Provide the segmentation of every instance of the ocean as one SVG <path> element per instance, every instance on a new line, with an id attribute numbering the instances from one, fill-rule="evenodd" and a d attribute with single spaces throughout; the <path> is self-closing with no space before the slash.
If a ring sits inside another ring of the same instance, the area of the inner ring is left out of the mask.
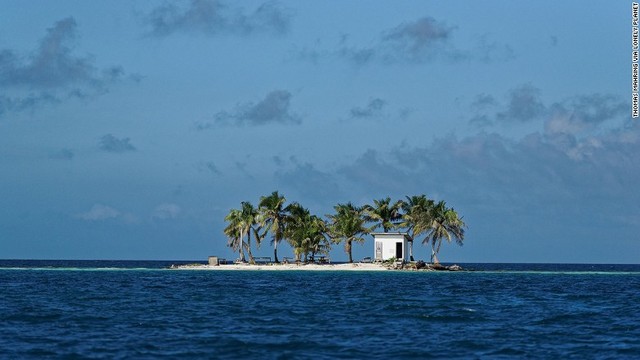
<path id="1" fill-rule="evenodd" d="M 640 265 L 482 264 L 460 264 L 469 272 L 447 272 L 233 271 L 178 271 L 165 269 L 176 261 L 60 261 L 0 260 L 0 359 L 48 358 L 53 359 L 80 358 L 130 359 L 183 358 L 231 359 L 246 358 L 275 359 L 492 358 L 528 358 L 631 359 L 640 357 Z"/>

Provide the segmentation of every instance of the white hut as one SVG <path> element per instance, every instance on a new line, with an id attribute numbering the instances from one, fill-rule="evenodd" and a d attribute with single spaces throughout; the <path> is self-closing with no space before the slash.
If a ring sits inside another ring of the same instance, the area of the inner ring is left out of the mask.
<path id="1" fill-rule="evenodd" d="M 374 259 L 378 261 L 384 261 L 392 258 L 401 259 L 407 262 L 411 260 L 412 255 L 411 246 L 413 241 L 407 233 L 396 232 L 390 233 L 372 233 L 374 240 Z"/>

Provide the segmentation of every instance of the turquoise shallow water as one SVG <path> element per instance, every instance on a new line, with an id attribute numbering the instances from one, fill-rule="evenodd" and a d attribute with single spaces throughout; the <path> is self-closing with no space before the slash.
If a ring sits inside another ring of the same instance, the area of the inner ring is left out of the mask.
<path id="1" fill-rule="evenodd" d="M 640 320 L 638 298 L 640 291 L 640 265 L 566 265 L 470 264 L 466 266 L 480 271 L 455 273 L 395 272 L 315 272 L 175 271 L 159 269 L 168 264 L 153 262 L 0 262 L 0 353 L 2 358 L 275 358 L 279 359 L 346 358 L 640 358 Z"/>

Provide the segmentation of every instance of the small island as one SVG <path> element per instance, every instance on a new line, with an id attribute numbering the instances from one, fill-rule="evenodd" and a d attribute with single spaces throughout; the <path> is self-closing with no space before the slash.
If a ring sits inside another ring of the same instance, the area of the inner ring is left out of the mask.
<path id="1" fill-rule="evenodd" d="M 445 201 L 435 201 L 424 195 L 406 196 L 404 200 L 392 201 L 390 197 L 374 200 L 372 205 L 357 206 L 349 202 L 334 206 L 334 213 L 323 218 L 313 214 L 297 202 L 286 204 L 286 198 L 275 191 L 270 195 L 261 197 L 257 207 L 250 202 L 243 200 L 239 209 L 231 209 L 225 218 L 227 225 L 224 230 L 228 247 L 238 254 L 238 258 L 232 261 L 213 256 L 209 257 L 209 263 L 175 266 L 171 268 L 180 269 L 252 270 L 352 270 L 367 271 L 392 270 L 458 271 L 462 269 L 456 265 L 446 266 L 441 264 L 437 256 L 444 239 L 448 243 L 454 241 L 459 245 L 463 244 L 466 224 L 454 209 L 447 206 Z M 363 244 L 365 235 L 374 235 L 374 258 L 367 257 L 358 262 L 353 261 L 352 244 Z M 431 245 L 431 255 L 429 263 L 414 259 L 413 248 L 414 239 L 419 239 L 423 245 Z M 343 244 L 348 257 L 348 264 L 331 264 L 330 253 L 332 245 Z M 273 247 L 273 257 L 253 257 L 252 245 L 259 247 L 267 238 Z M 292 247 L 294 256 L 290 258 L 283 257 L 281 262 L 278 256 L 278 244 L 284 240 Z M 373 232 L 381 228 L 383 232 Z"/>

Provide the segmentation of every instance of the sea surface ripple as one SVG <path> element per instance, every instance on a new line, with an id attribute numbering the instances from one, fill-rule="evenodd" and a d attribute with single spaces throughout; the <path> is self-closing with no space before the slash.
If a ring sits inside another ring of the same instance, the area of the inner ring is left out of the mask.
<path id="1" fill-rule="evenodd" d="M 394 358 L 640 358 L 640 315 L 638 301 L 640 290 L 640 272 L 635 265 L 627 271 L 594 270 L 584 271 L 483 271 L 452 273 L 403 272 L 223 271 L 177 271 L 158 269 L 114 269 L 107 266 L 103 268 L 0 267 L 0 358 L 22 358 L 229 358 L 292 359 L 366 358 L 371 359 Z"/>

